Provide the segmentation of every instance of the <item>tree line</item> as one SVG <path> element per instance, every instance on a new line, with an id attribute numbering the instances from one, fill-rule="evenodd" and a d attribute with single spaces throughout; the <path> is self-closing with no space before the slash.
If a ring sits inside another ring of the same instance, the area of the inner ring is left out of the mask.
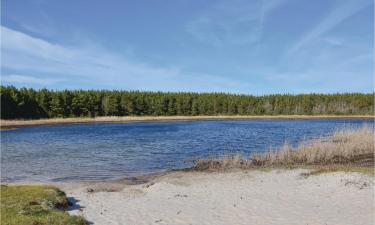
<path id="1" fill-rule="evenodd" d="M 31 119 L 65 117 L 82 117 L 144 115 L 164 116 L 171 115 L 267 115 L 347 115 L 374 114 L 374 93 L 367 94 L 359 93 L 313 94 L 301 94 L 297 95 L 283 94 L 257 96 L 238 94 L 216 93 L 165 92 L 124 91 L 92 90 L 50 90 L 46 89 L 18 88 L 11 86 L 0 86 L 1 100 L 1 119 Z"/>

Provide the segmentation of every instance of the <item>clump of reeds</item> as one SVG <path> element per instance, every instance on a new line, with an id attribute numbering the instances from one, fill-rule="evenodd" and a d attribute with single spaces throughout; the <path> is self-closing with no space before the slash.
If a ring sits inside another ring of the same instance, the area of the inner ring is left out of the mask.
<path id="1" fill-rule="evenodd" d="M 212 157 L 208 159 L 200 159 L 196 161 L 194 165 L 194 169 L 201 170 L 217 170 L 221 169 L 246 168 L 250 166 L 249 164 L 249 160 L 248 160 L 241 155 L 239 154 L 227 154 L 229 155 L 225 155 L 218 157 Z"/>
<path id="2" fill-rule="evenodd" d="M 374 127 L 364 126 L 360 128 L 346 128 L 338 130 L 330 136 L 302 142 L 298 146 L 294 147 L 286 143 L 281 148 L 261 153 L 254 153 L 248 158 L 238 155 L 229 155 L 218 158 L 197 160 L 193 168 L 197 170 L 212 170 L 238 168 L 267 167 L 283 166 L 316 165 L 351 164 L 363 166 L 374 166 Z"/>

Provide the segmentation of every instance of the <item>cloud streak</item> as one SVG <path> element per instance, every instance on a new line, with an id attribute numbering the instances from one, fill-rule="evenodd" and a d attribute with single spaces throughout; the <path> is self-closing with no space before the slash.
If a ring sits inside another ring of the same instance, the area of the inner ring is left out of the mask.
<path id="1" fill-rule="evenodd" d="M 218 47 L 230 44 L 238 45 L 255 43 L 260 37 L 262 32 L 264 21 L 268 13 L 284 4 L 284 0 L 259 0 L 251 1 L 250 5 L 248 1 L 240 0 L 235 1 L 225 1 L 221 2 L 203 15 L 198 18 L 188 22 L 186 26 L 187 32 L 195 39 L 201 42 L 204 42 Z"/>
<path id="2" fill-rule="evenodd" d="M 14 83 L 27 84 L 46 85 L 51 85 L 64 81 L 63 79 L 59 79 L 43 78 L 39 78 L 31 76 L 27 76 L 14 74 L 9 74 L 11 75 L 4 75 L 1 77 L 1 81 L 7 83 L 13 84 Z"/>
<path id="3" fill-rule="evenodd" d="M 229 1 L 220 0 L 216 1 L 206 1 L 200 5 L 187 2 L 171 2 L 171 6 L 182 7 L 181 15 L 174 20 L 170 20 L 169 8 L 156 8 L 155 14 L 125 15 L 121 12 L 118 16 L 131 23 L 113 21 L 112 15 L 108 15 L 108 21 L 115 22 L 110 26 L 102 26 L 104 22 L 87 20 L 77 24 L 70 22 L 91 16 L 96 13 L 84 14 L 78 13 L 67 19 L 63 13 L 55 13 L 57 3 L 46 2 L 40 10 L 48 12 L 55 24 L 52 28 L 56 32 L 50 34 L 48 22 L 43 22 L 45 18 L 34 11 L 33 16 L 23 14 L 21 10 L 4 16 L 2 31 L 2 64 L 1 69 L 3 83 L 23 86 L 56 88 L 113 89 L 132 89 L 158 91 L 171 91 L 228 92 L 262 94 L 279 92 L 306 92 L 314 89 L 327 92 L 348 91 L 373 91 L 373 32 L 368 26 L 373 25 L 373 11 L 369 6 L 372 0 L 338 0 L 320 1 L 298 0 L 239 0 Z M 22 4 L 15 7 L 23 10 L 29 7 Z M 105 5 L 110 11 L 119 7 Z M 24 27 L 25 22 L 33 28 Z M 19 21 L 7 18 L 14 17 Z M 70 9 L 62 7 L 62 11 Z M 160 14 L 164 17 L 156 18 Z"/>
<path id="4" fill-rule="evenodd" d="M 312 29 L 308 32 L 297 42 L 293 45 L 287 53 L 287 56 L 297 52 L 302 48 L 322 35 L 326 33 L 334 28 L 345 20 L 354 15 L 367 6 L 370 5 L 372 1 L 368 0 L 358 0 L 354 1 L 350 0 L 344 1 L 346 2 L 340 1 L 339 5 L 333 10 Z"/>
<path id="5" fill-rule="evenodd" d="M 186 72 L 177 67 L 153 67 L 146 64 L 132 61 L 120 55 L 110 52 L 97 46 L 63 46 L 30 36 L 26 34 L 2 26 L 2 45 L 1 50 L 3 55 L 2 60 L 2 70 L 12 71 L 16 71 L 17 75 L 11 74 L 3 74 L 3 80 L 8 82 L 29 83 L 45 85 L 60 84 L 65 81 L 72 84 L 80 82 L 83 87 L 111 88 L 126 89 L 177 91 L 230 91 L 245 84 L 230 79 L 216 76 L 209 74 Z M 27 70 L 27 75 L 22 72 Z"/>

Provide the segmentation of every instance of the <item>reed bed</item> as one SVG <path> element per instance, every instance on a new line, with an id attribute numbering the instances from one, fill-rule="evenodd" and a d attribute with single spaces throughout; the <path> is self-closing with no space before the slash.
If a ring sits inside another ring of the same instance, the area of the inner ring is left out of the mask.
<path id="1" fill-rule="evenodd" d="M 328 165 L 352 165 L 370 167 L 374 167 L 374 141 L 374 128 L 366 125 L 359 128 L 346 128 L 335 131 L 332 135 L 311 140 L 301 142 L 298 146 L 294 147 L 286 143 L 278 149 L 270 149 L 269 151 L 261 153 L 253 153 L 248 157 L 244 157 L 239 154 L 231 154 L 220 157 L 196 160 L 193 170 L 217 170 L 237 168 L 245 169 L 245 168 L 268 167 L 281 167 L 319 165 L 327 166 Z"/>

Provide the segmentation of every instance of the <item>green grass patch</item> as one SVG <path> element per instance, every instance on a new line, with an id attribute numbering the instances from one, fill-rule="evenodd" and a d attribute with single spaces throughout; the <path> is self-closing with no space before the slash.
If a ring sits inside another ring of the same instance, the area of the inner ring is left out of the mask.
<path id="1" fill-rule="evenodd" d="M 54 187 L 42 185 L 19 185 L 11 186 L 1 185 L 1 224 L 6 225 L 83 225 L 87 224 L 83 218 L 78 216 L 72 216 L 61 210 L 68 207 L 69 203 L 65 193 Z"/>

